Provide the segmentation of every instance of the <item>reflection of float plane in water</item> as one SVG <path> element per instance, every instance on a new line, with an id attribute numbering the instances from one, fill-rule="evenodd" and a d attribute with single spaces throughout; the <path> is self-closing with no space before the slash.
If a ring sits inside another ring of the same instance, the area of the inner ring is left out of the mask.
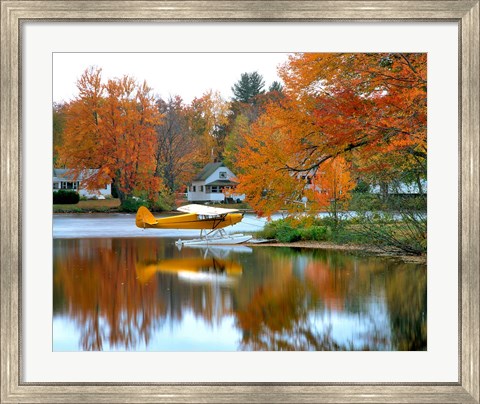
<path id="1" fill-rule="evenodd" d="M 137 212 L 136 217 L 136 226 L 145 229 L 151 228 L 164 229 L 200 229 L 200 238 L 191 240 L 179 240 L 175 243 L 179 245 L 231 244 L 239 244 L 250 240 L 252 236 L 240 234 L 236 234 L 228 235 L 222 228 L 234 225 L 240 222 L 243 217 L 243 213 L 238 213 L 238 209 L 228 209 L 192 204 L 178 208 L 183 214 L 162 218 L 155 218 L 151 212 L 145 207 L 140 207 Z"/>
<path id="2" fill-rule="evenodd" d="M 211 257 L 206 258 L 190 258 L 168 259 L 153 262 L 137 262 L 136 267 L 136 271 L 138 279 L 141 283 L 146 283 L 153 277 L 156 272 L 177 273 L 180 277 L 194 281 L 197 280 L 207 280 L 209 275 L 212 279 L 219 280 L 218 275 L 225 275 L 229 280 L 231 275 L 241 275 L 242 271 L 242 267 L 239 263 L 232 261 L 228 261 Z"/>

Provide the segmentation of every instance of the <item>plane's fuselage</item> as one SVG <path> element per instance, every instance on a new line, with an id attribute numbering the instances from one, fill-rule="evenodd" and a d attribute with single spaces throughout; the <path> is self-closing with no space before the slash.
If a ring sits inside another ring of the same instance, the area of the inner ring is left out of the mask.
<path id="1" fill-rule="evenodd" d="M 220 216 L 211 216 L 199 215 L 195 213 L 188 213 L 162 218 L 155 218 L 154 221 L 150 220 L 142 220 L 142 218 L 137 215 L 136 226 L 142 228 L 174 229 L 189 229 L 210 230 L 219 229 L 239 223 L 244 216 L 240 213 L 230 213 Z"/>

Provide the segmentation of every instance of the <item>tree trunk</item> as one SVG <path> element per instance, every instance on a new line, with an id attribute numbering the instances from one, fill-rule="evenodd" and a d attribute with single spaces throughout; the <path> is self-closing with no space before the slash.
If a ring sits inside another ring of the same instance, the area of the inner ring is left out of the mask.
<path id="1" fill-rule="evenodd" d="M 380 184 L 380 190 L 382 199 L 385 203 L 388 199 L 389 193 L 389 188 L 388 183 L 383 182 L 381 183 Z"/>
<path id="2" fill-rule="evenodd" d="M 116 194 L 117 194 L 121 204 L 126 200 L 127 196 L 123 191 L 121 191 L 119 186 L 118 185 L 118 180 L 114 180 L 112 184 L 113 188 L 114 187 Z"/>

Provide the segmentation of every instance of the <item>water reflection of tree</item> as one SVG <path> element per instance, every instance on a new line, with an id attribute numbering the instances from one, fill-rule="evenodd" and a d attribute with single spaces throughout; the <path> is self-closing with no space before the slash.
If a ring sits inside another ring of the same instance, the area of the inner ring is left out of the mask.
<path id="1" fill-rule="evenodd" d="M 309 321 L 309 312 L 313 309 L 314 301 L 307 298 L 303 284 L 293 277 L 280 288 L 270 287 L 262 287 L 258 289 L 245 309 L 237 311 L 237 321 L 243 332 L 241 344 L 244 350 L 270 350 L 274 351 L 285 350 L 327 350 L 339 349 L 329 336 L 329 332 L 322 336 L 312 333 L 312 325 Z"/>
<path id="2" fill-rule="evenodd" d="M 393 343 L 397 350 L 425 350 L 427 338 L 427 279 L 426 270 L 420 270 L 403 265 L 387 275 L 386 290 L 386 296 L 387 304 L 389 309 Z"/>
<path id="3" fill-rule="evenodd" d="M 359 348 L 352 342 L 337 342 L 332 335 L 332 328 L 330 324 L 320 327 L 315 318 L 315 309 L 317 298 L 315 290 L 297 279 L 292 278 L 279 289 L 266 287 L 258 289 L 247 307 L 237 312 L 238 323 L 243 332 L 241 345 L 244 350 L 267 350 L 271 351 L 288 350 L 302 350 L 331 351 L 360 349 L 361 350 L 375 350 L 384 349 L 387 342 L 383 331 L 377 329 L 370 332 L 363 339 L 364 343 Z"/>
<path id="4" fill-rule="evenodd" d="M 333 251 L 297 251 L 279 248 L 257 248 L 254 254 L 230 258 L 239 261 L 244 273 L 232 283 L 223 284 L 215 280 L 205 283 L 191 283 L 172 273 L 155 273 L 147 280 L 140 281 L 135 269 L 138 262 L 153 262 L 167 258 L 202 257 L 204 252 L 186 249 L 180 253 L 165 243 L 152 239 L 83 239 L 79 240 L 55 240 L 54 269 L 54 313 L 65 313 L 77 323 L 81 333 L 81 347 L 87 350 L 102 350 L 106 341 L 112 349 L 134 349 L 141 343 L 147 345 L 156 329 L 169 323 L 178 323 L 189 313 L 211 327 L 220 324 L 226 316 L 234 316 L 241 335 L 240 348 L 248 350 L 368 350 L 391 349 L 405 350 L 426 349 L 426 277 L 424 269 L 372 257 L 361 257 Z M 333 312 L 361 316 L 367 330 L 354 341 L 336 341 L 331 326 L 320 318 L 322 313 Z M 390 325 L 380 324 L 369 306 L 376 298 L 388 312 Z"/>
<path id="5" fill-rule="evenodd" d="M 242 331 L 242 349 L 257 350 L 382 350 L 388 349 L 403 350 L 426 349 L 426 288 L 424 268 L 373 257 L 358 257 L 340 252 L 318 250 L 310 254 L 310 260 L 299 268 L 287 268 L 277 263 L 296 262 L 294 258 L 299 252 L 277 249 L 275 271 L 262 272 L 262 286 L 252 289 L 256 292 L 248 297 L 248 301 L 238 309 L 237 316 L 238 324 Z M 318 312 L 332 311 L 345 312 L 361 315 L 367 331 L 358 334 L 358 341 L 338 342 L 332 336 L 332 327 L 327 325 L 320 326 L 312 319 Z M 375 300 L 387 310 L 391 325 L 389 330 L 387 324 L 379 324 L 374 312 L 370 307 Z"/>
<path id="6" fill-rule="evenodd" d="M 245 350 L 339 350 L 343 348 L 331 337 L 331 328 L 327 327 L 321 332 L 316 331 L 316 326 L 312 321 L 312 315 L 315 311 L 325 283 L 318 282 L 317 274 L 311 260 L 307 260 L 307 268 L 305 272 L 306 282 L 296 272 L 294 257 L 299 256 L 299 252 L 289 249 L 281 249 L 263 250 L 258 253 L 260 260 L 264 259 L 264 264 L 261 271 L 252 271 L 248 286 L 244 285 L 245 289 L 250 291 L 247 299 L 241 300 L 241 304 L 237 311 L 237 321 L 242 333 L 241 347 Z M 322 297 L 328 298 L 329 290 Z M 308 280 L 309 276 L 313 277 L 313 282 Z M 320 277 L 325 277 L 325 271 Z M 247 294 L 240 292 L 243 297 Z M 321 287 L 318 291 L 315 286 Z M 326 268 L 320 263 L 322 269 Z M 328 271 L 327 277 L 332 273 Z"/>
<path id="7" fill-rule="evenodd" d="M 113 348 L 128 350 L 134 349 L 141 343 L 148 345 L 155 330 L 169 322 L 173 324 L 181 321 L 187 312 L 191 312 L 198 318 L 211 325 L 220 323 L 225 316 L 232 314 L 234 305 L 231 286 L 214 283 L 199 284 L 184 282 L 175 274 L 157 273 L 147 280 L 140 280 L 135 268 L 138 262 L 156 262 L 179 253 L 168 244 L 151 239 L 65 239 L 55 240 L 54 259 L 54 313 L 59 314 L 67 314 L 69 318 L 75 321 L 81 332 L 80 346 L 85 350 L 102 350 L 106 341 Z M 193 250 L 187 250 L 182 252 L 183 257 L 201 257 L 203 252 Z"/>
<path id="8" fill-rule="evenodd" d="M 127 239 L 80 239 L 76 240 L 56 240 L 54 259 L 54 290 L 61 290 L 64 297 L 64 306 L 56 308 L 57 312 L 65 312 L 81 327 L 81 345 L 83 350 L 102 350 L 105 340 L 112 347 L 131 349 L 142 341 L 148 345 L 154 327 L 165 314 L 165 309 L 156 298 L 157 286 L 155 282 L 147 285 L 141 285 L 137 282 L 134 267 L 138 254 L 148 254 L 151 250 L 156 250 L 154 241 L 145 240 L 141 243 L 133 244 Z"/>

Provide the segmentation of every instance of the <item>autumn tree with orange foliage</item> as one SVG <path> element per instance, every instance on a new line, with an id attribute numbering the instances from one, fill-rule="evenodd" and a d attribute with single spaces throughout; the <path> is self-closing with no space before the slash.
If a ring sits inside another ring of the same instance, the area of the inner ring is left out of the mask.
<path id="1" fill-rule="evenodd" d="M 157 109 L 150 89 L 146 83 L 139 84 L 127 75 L 121 78 L 109 80 L 106 84 L 102 83 L 101 69 L 89 68 L 82 75 L 76 84 L 80 95 L 65 107 L 66 119 L 62 145 L 58 149 L 59 159 L 62 165 L 72 170 L 74 177 L 78 178 L 81 173 L 89 173 L 83 180 L 83 186 L 90 190 L 96 190 L 112 182 L 122 202 L 132 195 L 143 193 L 154 199 L 163 186 L 162 180 L 156 173 L 157 162 L 155 156 L 157 141 L 155 125 L 159 124 L 161 117 Z M 97 169 L 97 171 L 84 171 L 90 169 Z"/>
<path id="2" fill-rule="evenodd" d="M 224 162 L 229 166 L 233 167 L 237 167 L 238 151 L 245 143 L 244 137 L 250 133 L 251 125 L 257 121 L 266 111 L 267 106 L 272 103 L 277 103 L 284 97 L 278 82 L 274 82 L 270 91 L 257 95 L 251 99 L 250 103 L 241 103 L 235 100 L 231 104 L 231 112 L 226 130 L 226 137 L 224 142 L 223 157 Z"/>
<path id="3" fill-rule="evenodd" d="M 229 103 L 224 100 L 218 91 L 214 92 L 211 90 L 206 92 L 200 98 L 194 98 L 189 108 L 190 128 L 199 141 L 199 159 L 202 165 L 212 161 L 220 159 L 224 148 L 225 132 L 225 127 L 228 121 L 229 109 Z"/>
<path id="4" fill-rule="evenodd" d="M 352 177 L 349 165 L 342 156 L 338 156 L 326 161 L 316 173 L 312 180 L 311 189 L 305 193 L 310 193 L 310 199 L 314 201 L 318 204 L 318 208 L 322 210 L 327 210 L 331 209 L 334 217 L 337 222 L 338 218 L 338 209 L 345 207 L 345 203 L 351 198 L 351 191 L 355 188 L 356 184 Z"/>
<path id="5" fill-rule="evenodd" d="M 240 151 L 238 161 L 240 171 L 241 191 L 246 193 L 254 209 L 268 215 L 281 207 L 295 210 L 306 185 L 304 179 L 317 175 L 327 161 L 341 155 L 347 162 L 355 162 L 356 176 L 372 173 L 375 179 L 389 181 L 399 172 L 410 172 L 416 181 L 426 177 L 426 102 L 427 98 L 426 75 L 426 54 L 328 54 L 299 53 L 291 55 L 279 72 L 285 84 L 282 99 L 267 106 L 264 113 L 252 127 L 252 133 L 245 136 L 245 144 Z"/>
<path id="6" fill-rule="evenodd" d="M 366 54 L 308 54 L 293 54 L 287 63 L 280 69 L 280 73 L 286 84 L 286 92 L 298 102 L 298 106 L 313 114 L 311 133 L 307 132 L 309 156 L 291 169 L 315 169 L 324 161 L 339 154 L 347 154 L 352 151 L 362 159 L 362 170 L 369 172 L 384 173 L 395 167 L 401 159 L 406 159 L 410 165 L 424 167 L 427 155 L 426 135 L 427 111 L 427 73 L 426 54 L 388 54 L 384 53 Z M 380 155 L 382 162 L 377 161 Z"/>

